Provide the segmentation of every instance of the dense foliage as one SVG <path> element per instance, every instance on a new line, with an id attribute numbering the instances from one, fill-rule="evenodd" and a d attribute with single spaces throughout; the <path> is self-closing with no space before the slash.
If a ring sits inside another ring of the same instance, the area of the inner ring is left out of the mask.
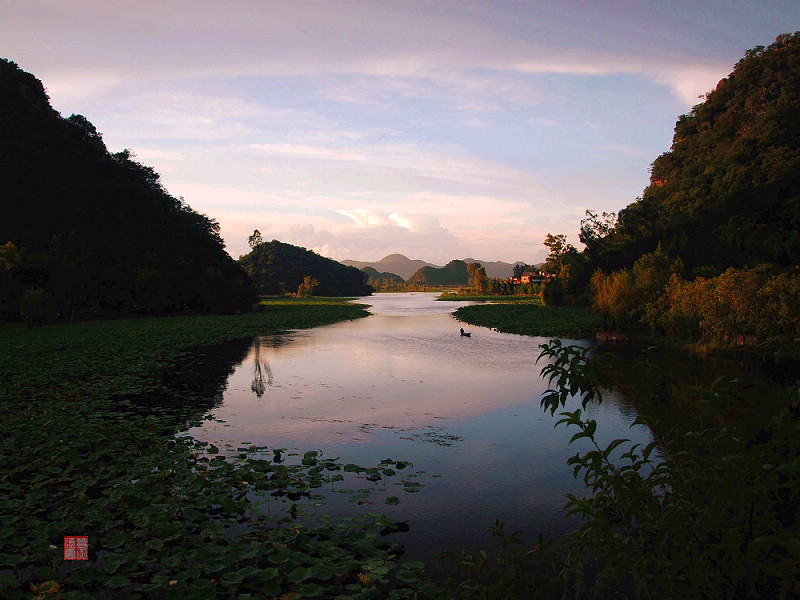
<path id="1" fill-rule="evenodd" d="M 542 371 L 553 387 L 543 396 L 542 405 L 553 414 L 576 396 L 581 399 L 581 409 L 562 412 L 560 422 L 578 430 L 571 440 L 588 439 L 593 449 L 569 459 L 576 476 L 581 475 L 587 485 L 587 497 L 569 496 L 568 512 L 582 516 L 583 525 L 566 539 L 568 585 L 586 596 L 653 598 L 762 598 L 797 597 L 800 581 L 797 562 L 800 456 L 798 452 L 800 397 L 796 388 L 783 389 L 757 406 L 741 381 L 716 380 L 710 387 L 686 389 L 644 356 L 632 368 L 614 369 L 588 358 L 588 349 L 562 345 L 557 341 L 544 345 L 540 358 L 549 359 Z M 602 403 L 602 393 L 618 385 L 642 403 L 644 414 L 653 414 L 653 403 L 675 403 L 681 395 L 683 408 L 694 413 L 677 427 L 655 426 L 662 437 L 643 448 L 618 439 L 603 447 L 596 440 L 597 422 L 583 415 L 588 403 Z"/>
<path id="2" fill-rule="evenodd" d="M 800 273 L 796 269 L 788 271 L 772 264 L 743 269 L 730 268 L 715 277 L 684 278 L 680 263 L 670 263 L 664 254 L 658 251 L 642 256 L 632 268 L 607 274 L 597 270 L 592 279 L 595 299 L 594 306 L 597 311 L 612 318 L 612 324 L 629 328 L 646 324 L 651 331 L 717 344 L 749 345 L 769 342 L 772 349 L 792 343 L 800 333 Z"/>
<path id="3" fill-rule="evenodd" d="M 224 250 L 218 224 L 166 192 L 154 170 L 135 161 L 128 150 L 110 155 L 95 127 L 81 114 L 63 118 L 52 108 L 41 82 L 9 61 L 0 59 L 0 179 L 3 183 L 2 218 L 0 222 L 0 319 L 25 318 L 28 322 L 89 318 L 106 314 L 190 311 L 228 311 L 249 308 L 256 295 L 246 275 Z"/>
<path id="4" fill-rule="evenodd" d="M 401 291 L 405 282 L 401 276 L 388 272 L 379 272 L 374 268 L 367 266 L 360 269 L 368 275 L 367 284 L 376 290 L 389 291 Z"/>
<path id="5" fill-rule="evenodd" d="M 347 266 L 300 247 L 273 240 L 254 244 L 250 253 L 239 258 L 239 263 L 250 276 L 259 293 L 265 295 L 284 295 L 291 294 L 327 296 L 333 297 L 369 295 L 373 290 L 367 283 L 367 274 L 354 267 Z"/>
<path id="6" fill-rule="evenodd" d="M 602 318 L 592 312 L 586 307 L 541 306 L 538 299 L 529 301 L 504 302 L 500 304 L 485 304 L 460 307 L 453 313 L 456 319 L 472 324 L 491 328 L 502 332 L 535 336 L 561 336 L 574 339 L 593 337 L 602 324 Z"/>

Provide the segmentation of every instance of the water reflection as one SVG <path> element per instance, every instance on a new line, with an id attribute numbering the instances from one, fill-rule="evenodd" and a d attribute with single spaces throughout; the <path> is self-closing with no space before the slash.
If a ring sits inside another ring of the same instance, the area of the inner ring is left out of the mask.
<path id="1" fill-rule="evenodd" d="M 254 368 L 253 380 L 251 384 L 251 390 L 255 393 L 258 398 L 262 398 L 267 386 L 272 386 L 274 380 L 272 371 L 267 360 L 261 357 L 261 353 L 262 337 L 256 337 L 252 345 Z"/>
<path id="2" fill-rule="evenodd" d="M 544 339 L 506 334 L 471 326 L 472 337 L 462 337 L 451 313 L 459 303 L 435 302 L 432 294 L 383 294 L 363 299 L 374 315 L 361 320 L 255 339 L 246 359 L 230 376 L 221 402 L 212 412 L 222 423 L 208 421 L 189 433 L 217 445 L 250 443 L 278 448 L 322 450 L 326 455 L 369 466 L 387 457 L 412 461 L 416 470 L 425 471 L 426 485 L 420 493 L 407 495 L 398 507 L 380 506 L 381 511 L 410 521 L 411 530 L 402 540 L 411 556 L 426 557 L 448 543 L 477 543 L 497 516 L 509 522 L 511 527 L 536 534 L 540 531 L 557 535 L 565 530 L 561 510 L 566 492 L 582 493 L 565 461 L 581 447 L 567 445 L 573 432 L 554 428 L 555 419 L 541 410 L 539 400 L 546 387 L 539 375 L 542 365 L 535 362 Z M 602 406 L 589 409 L 603 441 L 621 437 L 650 441 L 646 429 L 628 430 L 637 415 L 629 404 L 610 395 Z"/>

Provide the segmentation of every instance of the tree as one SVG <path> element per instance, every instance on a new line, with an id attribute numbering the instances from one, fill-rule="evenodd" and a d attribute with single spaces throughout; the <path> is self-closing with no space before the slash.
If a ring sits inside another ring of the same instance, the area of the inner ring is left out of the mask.
<path id="1" fill-rule="evenodd" d="M 577 254 L 577 250 L 572 245 L 567 243 L 566 235 L 562 234 L 554 235 L 548 233 L 544 241 L 544 245 L 549 248 L 549 254 L 544 265 L 543 270 L 548 273 L 559 275 L 566 268 L 568 254 Z"/>
<path id="2" fill-rule="evenodd" d="M 319 280 L 314 279 L 310 276 L 305 276 L 303 281 L 298 288 L 297 293 L 297 297 L 304 298 L 308 297 L 312 295 L 315 288 L 317 288 L 320 284 Z"/>
<path id="3" fill-rule="evenodd" d="M 251 248 L 251 250 L 256 248 L 256 246 L 260 245 L 263 241 L 262 235 L 258 229 L 255 229 L 252 235 L 248 239 L 248 243 Z"/>
<path id="4" fill-rule="evenodd" d="M 581 220 L 580 234 L 579 238 L 581 242 L 588 246 L 596 241 L 607 237 L 616 226 L 617 218 L 616 213 L 610 212 L 611 213 L 603 212 L 602 217 L 598 217 L 597 213 L 588 209 L 585 212 L 586 217 Z"/>
<path id="5" fill-rule="evenodd" d="M 467 264 L 467 271 L 469 275 L 470 287 L 477 292 L 485 292 L 488 288 L 488 279 L 485 268 L 481 264 L 476 262 Z"/>
<path id="6" fill-rule="evenodd" d="M 18 317 L 21 309 L 21 302 L 24 292 L 24 284 L 15 277 L 22 262 L 22 256 L 17 247 L 12 242 L 0 245 L 0 320 Z"/>
<path id="7" fill-rule="evenodd" d="M 556 275 L 557 283 L 552 278 L 543 285 L 543 300 L 550 305 L 564 303 L 574 305 L 588 304 L 588 282 L 591 274 L 587 257 L 566 241 L 566 236 L 562 234 L 557 235 L 547 234 L 543 244 L 551 250 L 543 268 L 545 272 Z"/>

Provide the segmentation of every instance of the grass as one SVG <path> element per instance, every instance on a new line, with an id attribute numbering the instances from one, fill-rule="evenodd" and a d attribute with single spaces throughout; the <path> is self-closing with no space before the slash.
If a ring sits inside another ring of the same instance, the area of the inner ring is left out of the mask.
<path id="1" fill-rule="evenodd" d="M 292 306 L 340 305 L 345 305 L 356 299 L 354 298 L 332 297 L 312 296 L 303 298 L 299 298 L 288 296 L 261 296 L 258 303 L 263 307 L 287 305 Z"/>
<path id="2" fill-rule="evenodd" d="M 120 397 L 167 392 L 164 378 L 185 364 L 191 348 L 271 332 L 310 327 L 367 316 L 364 306 L 315 300 L 269 302 L 263 311 L 255 314 L 130 319 L 0 331 L 0 398 L 4 415 L 0 422 L 0 503 L 0 597 L 31 598 L 45 589 L 56 590 L 47 598 L 176 598 L 311 597 L 343 595 L 354 598 L 411 596 L 411 588 L 424 590 L 422 564 L 398 564 L 399 550 L 380 538 L 378 531 L 393 524 L 376 512 L 363 521 L 335 523 L 322 518 L 302 517 L 318 488 L 344 476 L 379 478 L 401 468 L 390 460 L 371 468 L 339 464 L 310 452 L 284 464 L 284 456 L 269 449 L 249 447 L 224 450 L 174 434 L 180 429 L 173 414 L 166 416 L 140 411 Z M 89 561 L 63 561 L 63 539 L 71 535 L 89 535 Z"/>
<path id="3" fill-rule="evenodd" d="M 444 301 L 469 301 L 499 303 L 510 303 L 525 304 L 542 305 L 541 296 L 505 295 L 482 295 L 456 294 L 444 293 L 437 298 L 437 300 Z"/>
<path id="4" fill-rule="evenodd" d="M 493 304 L 474 305 L 458 308 L 453 315 L 459 320 L 474 325 L 491 328 L 503 332 L 542 337 L 560 337 L 577 339 L 593 337 L 602 325 L 602 317 L 595 314 L 587 307 L 573 307 L 541 306 L 523 303 L 499 303 Z"/>

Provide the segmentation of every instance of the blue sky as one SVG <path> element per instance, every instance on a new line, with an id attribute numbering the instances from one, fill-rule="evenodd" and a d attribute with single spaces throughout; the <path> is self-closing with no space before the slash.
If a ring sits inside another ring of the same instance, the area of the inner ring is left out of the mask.
<path id="1" fill-rule="evenodd" d="M 800 30 L 800 4 L 797 0 L 727 1 L 421 1 L 214 1 L 0 0 L 0 54 L 40 78 L 61 115 L 83 114 L 98 128 L 111 152 L 129 148 L 140 162 L 155 167 L 168 191 L 219 222 L 229 252 L 235 258 L 249 250 L 246 239 L 257 227 L 264 237 L 303 246 L 335 259 L 377 260 L 393 252 L 443 265 L 452 258 L 537 262 L 547 256 L 542 241 L 547 233 L 565 233 L 578 248 L 577 231 L 585 210 L 617 211 L 636 199 L 647 185 L 649 165 L 670 146 L 675 121 L 728 74 L 749 47 L 770 44 L 778 34 Z"/>

